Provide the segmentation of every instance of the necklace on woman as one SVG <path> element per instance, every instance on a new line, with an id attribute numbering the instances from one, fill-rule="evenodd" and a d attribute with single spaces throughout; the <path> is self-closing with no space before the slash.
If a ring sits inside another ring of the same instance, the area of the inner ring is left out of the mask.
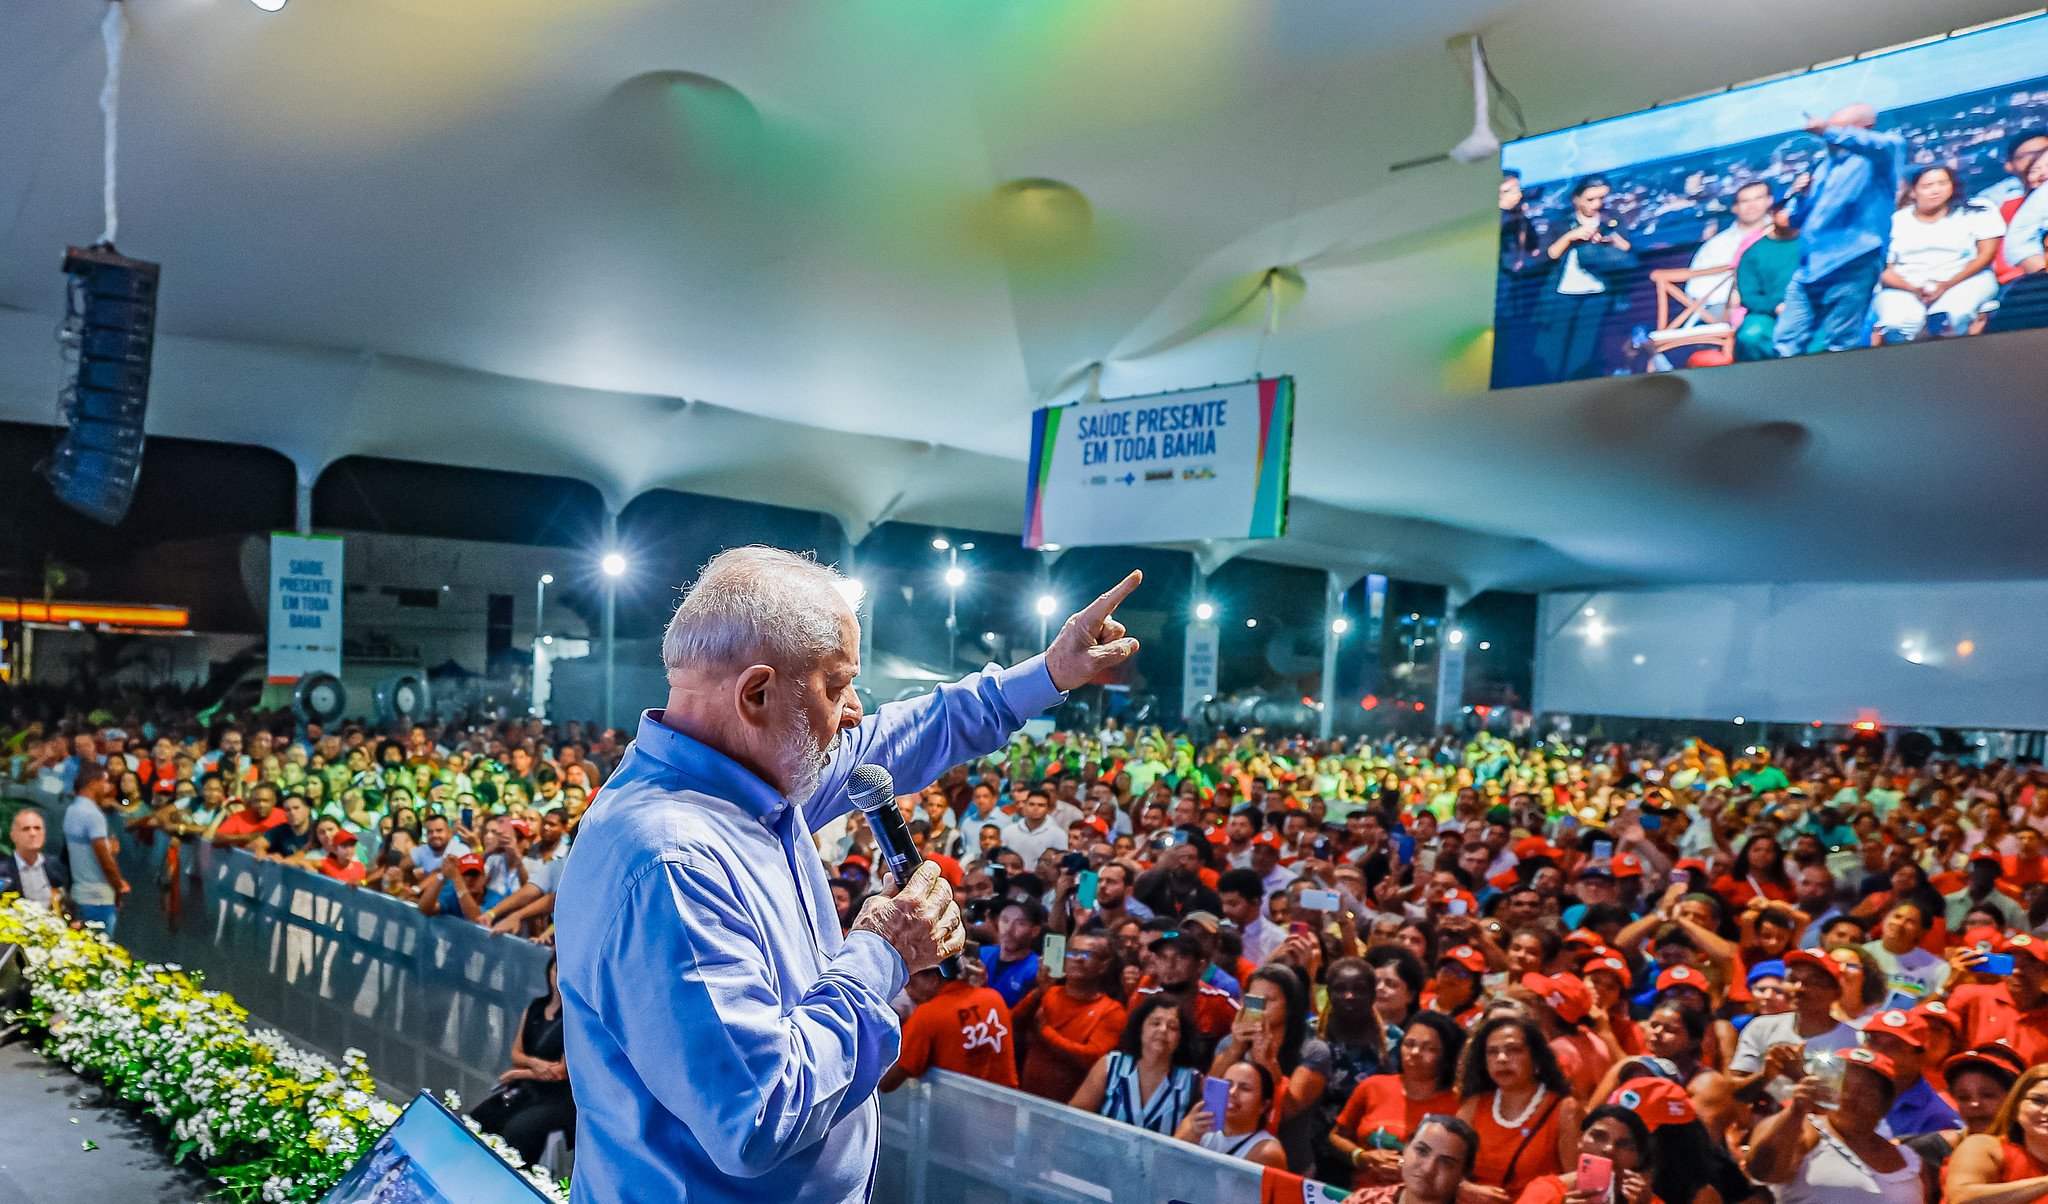
<path id="1" fill-rule="evenodd" d="M 1496 1090 L 1492 1106 L 1493 1119 L 1502 1128 L 1520 1130 L 1524 1136 L 1528 1135 L 1524 1125 L 1540 1105 L 1547 1093 L 1545 1087 L 1539 1083 L 1529 1102 L 1519 1114 L 1511 1120 L 1504 1116 L 1501 1110 L 1502 1092 Z"/>

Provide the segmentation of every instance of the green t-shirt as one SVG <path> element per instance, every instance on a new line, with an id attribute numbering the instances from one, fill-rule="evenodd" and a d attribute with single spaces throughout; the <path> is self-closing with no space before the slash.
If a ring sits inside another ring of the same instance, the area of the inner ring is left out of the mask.
<path id="1" fill-rule="evenodd" d="M 1783 771 L 1776 767 L 1767 765 L 1756 771 L 1750 776 L 1749 785 L 1752 792 L 1757 793 L 1773 790 L 1783 790 L 1789 788 L 1789 780 Z"/>
<path id="2" fill-rule="evenodd" d="M 1767 236 L 1754 241 L 1742 254 L 1737 266 L 1735 285 L 1745 309 L 1769 316 L 1782 301 L 1800 260 L 1802 240 L 1798 238 L 1780 240 Z"/>

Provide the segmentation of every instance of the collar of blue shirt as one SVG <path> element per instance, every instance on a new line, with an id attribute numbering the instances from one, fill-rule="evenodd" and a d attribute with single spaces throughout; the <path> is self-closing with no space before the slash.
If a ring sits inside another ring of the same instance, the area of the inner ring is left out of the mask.
<path id="1" fill-rule="evenodd" d="M 751 771 L 721 751 L 662 723 L 662 710 L 648 710 L 641 718 L 634 747 L 642 754 L 673 770 L 689 789 L 729 801 L 772 825 L 789 806 L 789 800 Z"/>

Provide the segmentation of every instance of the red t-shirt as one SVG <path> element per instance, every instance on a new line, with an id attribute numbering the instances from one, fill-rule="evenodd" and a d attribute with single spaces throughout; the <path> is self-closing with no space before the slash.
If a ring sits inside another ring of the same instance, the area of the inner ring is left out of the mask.
<path id="1" fill-rule="evenodd" d="M 2030 858 L 2008 856 L 2003 858 L 2003 878 L 2015 885 L 2022 887 L 2048 879 L 2048 857 L 2037 855 Z"/>
<path id="2" fill-rule="evenodd" d="M 1574 1093 L 1582 1100 L 1590 1097 L 1611 1062 L 1606 1048 L 1598 1039 L 1582 1030 L 1575 1030 L 1548 1043 Z"/>
<path id="3" fill-rule="evenodd" d="M 915 1078 L 934 1066 L 1012 1088 L 1018 1085 L 1011 1015 L 1001 996 L 991 988 L 973 988 L 962 980 L 946 982 L 935 997 L 916 1007 L 902 1029 L 900 1068 Z"/>
<path id="4" fill-rule="evenodd" d="M 1403 1090 L 1401 1076 L 1397 1074 L 1384 1074 L 1367 1077 L 1359 1082 L 1339 1115 L 1337 1122 L 1363 1137 L 1383 1128 L 1405 1142 L 1415 1131 L 1423 1116 L 1431 1114 L 1454 1115 L 1459 1102 L 1455 1089 L 1421 1100 L 1410 1100 Z"/>
<path id="5" fill-rule="evenodd" d="M 366 877 L 366 868 L 359 862 L 352 859 L 338 865 L 330 858 L 324 858 L 315 865 L 321 874 L 348 884 L 362 883 Z"/>
<path id="6" fill-rule="evenodd" d="M 257 820 L 252 810 L 246 808 L 232 813 L 224 818 L 216 830 L 217 836 L 236 836 L 262 833 L 287 823 L 288 817 L 283 807 L 272 807 L 265 819 Z"/>
<path id="7" fill-rule="evenodd" d="M 1563 1204 L 1567 1193 L 1561 1175 L 1547 1175 L 1530 1182 L 1517 1199 L 1514 1204 Z M 1650 1204 L 1663 1204 L 1654 1194 L 1650 1198 Z"/>
<path id="8" fill-rule="evenodd" d="M 1104 994 L 1082 1004 L 1069 997 L 1063 984 L 1055 984 L 1043 993 L 1035 992 L 1022 1001 L 1014 1014 L 1019 1024 L 1028 1026 L 1030 1012 L 1040 1013 L 1041 1025 L 1031 1034 L 1020 1079 L 1021 1090 L 1064 1104 L 1072 1098 L 1097 1060 L 1116 1048 L 1125 1024 L 1126 1009 L 1116 1000 Z"/>
<path id="9" fill-rule="evenodd" d="M 1749 878 L 1737 879 L 1730 875 L 1724 875 L 1711 886 L 1714 892 L 1724 898 L 1730 906 L 1739 911 L 1760 893 L 1770 900 L 1789 904 L 1794 902 L 1793 892 L 1788 888 L 1773 882 L 1760 882 L 1761 890 L 1751 884 Z"/>
<path id="10" fill-rule="evenodd" d="M 2048 1059 L 2048 1006 L 2022 1013 L 2015 1004 L 2005 983 L 1965 985 L 1951 995 L 1948 1006 L 1963 1034 L 1965 1047 L 2000 1041 L 2010 1045 L 2026 1064 L 2032 1065 Z"/>

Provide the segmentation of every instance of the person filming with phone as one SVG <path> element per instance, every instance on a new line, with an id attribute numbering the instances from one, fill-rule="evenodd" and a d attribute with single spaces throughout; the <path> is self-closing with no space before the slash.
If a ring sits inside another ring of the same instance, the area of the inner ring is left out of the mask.
<path id="1" fill-rule="evenodd" d="M 1746 1169 L 1751 1178 L 1773 1186 L 1777 1204 L 1919 1204 L 1924 1198 L 1920 1157 L 1877 1132 L 1894 1102 L 1896 1069 L 1887 1056 L 1859 1046 L 1842 1054 L 1845 1064 L 1838 1087 L 1811 1073 L 1802 1078 L 1784 1108 L 1760 1123 L 1754 1132 Z"/>

